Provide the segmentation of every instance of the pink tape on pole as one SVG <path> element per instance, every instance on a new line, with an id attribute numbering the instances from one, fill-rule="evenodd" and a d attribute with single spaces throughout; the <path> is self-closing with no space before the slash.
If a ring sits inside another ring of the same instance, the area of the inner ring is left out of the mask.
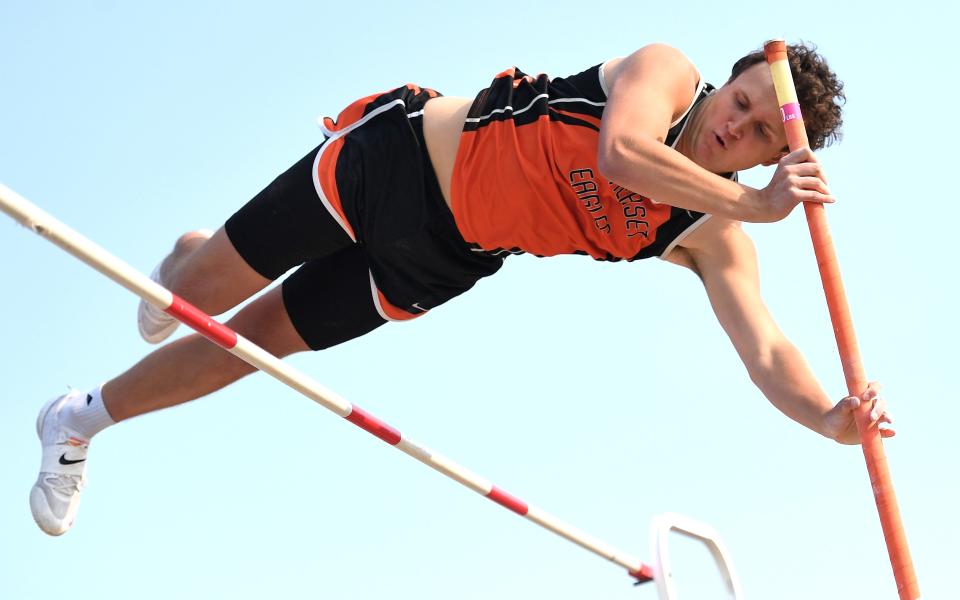
<path id="1" fill-rule="evenodd" d="M 397 445 L 401 440 L 401 436 L 400 432 L 362 409 L 354 405 L 349 415 L 345 419 L 391 445 Z"/>
<path id="2" fill-rule="evenodd" d="M 188 302 L 173 293 L 173 303 L 164 311 L 186 324 L 205 337 L 227 349 L 233 348 L 237 343 L 237 334 Z"/>
<path id="3" fill-rule="evenodd" d="M 781 106 L 781 115 L 784 123 L 791 121 L 796 120 L 801 118 L 801 111 L 799 103 L 789 103 Z"/>
<path id="4" fill-rule="evenodd" d="M 486 497 L 514 512 L 522 516 L 526 515 L 529 509 L 526 503 L 504 491 L 496 486 L 493 486 L 490 492 Z"/>

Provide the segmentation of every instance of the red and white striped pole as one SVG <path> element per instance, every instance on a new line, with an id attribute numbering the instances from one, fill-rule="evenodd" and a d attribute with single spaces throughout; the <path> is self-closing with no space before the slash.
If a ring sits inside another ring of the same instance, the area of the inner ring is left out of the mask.
<path id="1" fill-rule="evenodd" d="M 640 560 L 588 535 L 544 511 L 521 500 L 453 461 L 405 437 L 397 430 L 321 385 L 306 375 L 215 320 L 31 203 L 15 192 L 0 184 L 0 209 L 22 224 L 153 305 L 158 307 L 231 353 L 303 394 L 324 407 L 435 470 L 521 516 L 603 558 L 624 568 L 640 583 L 653 580 L 654 569 Z"/>
<path id="2" fill-rule="evenodd" d="M 864 403 L 855 414 L 856 422 L 888 552 L 901 600 L 919 600 L 920 592 L 883 447 L 879 428 L 870 425 L 870 406 Z M 857 397 L 866 390 L 868 383 L 860 355 L 849 309 L 823 205 L 806 201 L 804 207 L 832 323 L 834 329 L 849 394 Z M 790 151 L 809 146 L 788 59 L 786 45 L 783 40 L 771 40 L 764 45 L 765 56 L 770 66 Z"/>

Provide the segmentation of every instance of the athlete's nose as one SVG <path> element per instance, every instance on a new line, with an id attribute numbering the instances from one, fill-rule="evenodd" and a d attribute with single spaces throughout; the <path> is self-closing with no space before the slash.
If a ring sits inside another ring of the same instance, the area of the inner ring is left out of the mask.
<path id="1" fill-rule="evenodd" d="M 742 117 L 741 119 L 733 120 L 728 122 L 727 125 L 728 132 L 731 137 L 738 140 L 742 137 L 742 134 L 744 127 L 746 119 Z"/>

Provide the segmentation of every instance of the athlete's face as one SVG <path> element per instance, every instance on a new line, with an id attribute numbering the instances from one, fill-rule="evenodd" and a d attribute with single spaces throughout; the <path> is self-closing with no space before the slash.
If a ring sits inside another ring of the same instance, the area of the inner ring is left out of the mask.
<path id="1" fill-rule="evenodd" d="M 774 164 L 785 153 L 786 139 L 774 86 L 769 68 L 764 62 L 751 67 L 717 90 L 706 104 L 691 142 L 690 157 L 701 166 L 716 173 L 744 170 L 760 164 Z"/>

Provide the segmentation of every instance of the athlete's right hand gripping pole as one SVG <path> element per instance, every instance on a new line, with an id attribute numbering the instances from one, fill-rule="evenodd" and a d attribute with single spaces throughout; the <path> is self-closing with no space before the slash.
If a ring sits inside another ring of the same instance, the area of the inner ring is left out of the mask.
<path id="1" fill-rule="evenodd" d="M 872 426 L 869 418 L 870 408 L 865 403 L 854 413 L 888 551 L 901 600 L 920 600 L 920 593 L 897 503 L 878 427 Z M 805 202 L 804 207 L 831 319 L 833 325 L 849 394 L 857 397 L 866 390 L 868 384 L 860 356 L 835 253 L 822 203 Z M 787 137 L 789 149 L 793 151 L 809 145 L 787 57 L 786 43 L 782 40 L 771 40 L 764 45 L 764 52 L 771 69 Z"/>

